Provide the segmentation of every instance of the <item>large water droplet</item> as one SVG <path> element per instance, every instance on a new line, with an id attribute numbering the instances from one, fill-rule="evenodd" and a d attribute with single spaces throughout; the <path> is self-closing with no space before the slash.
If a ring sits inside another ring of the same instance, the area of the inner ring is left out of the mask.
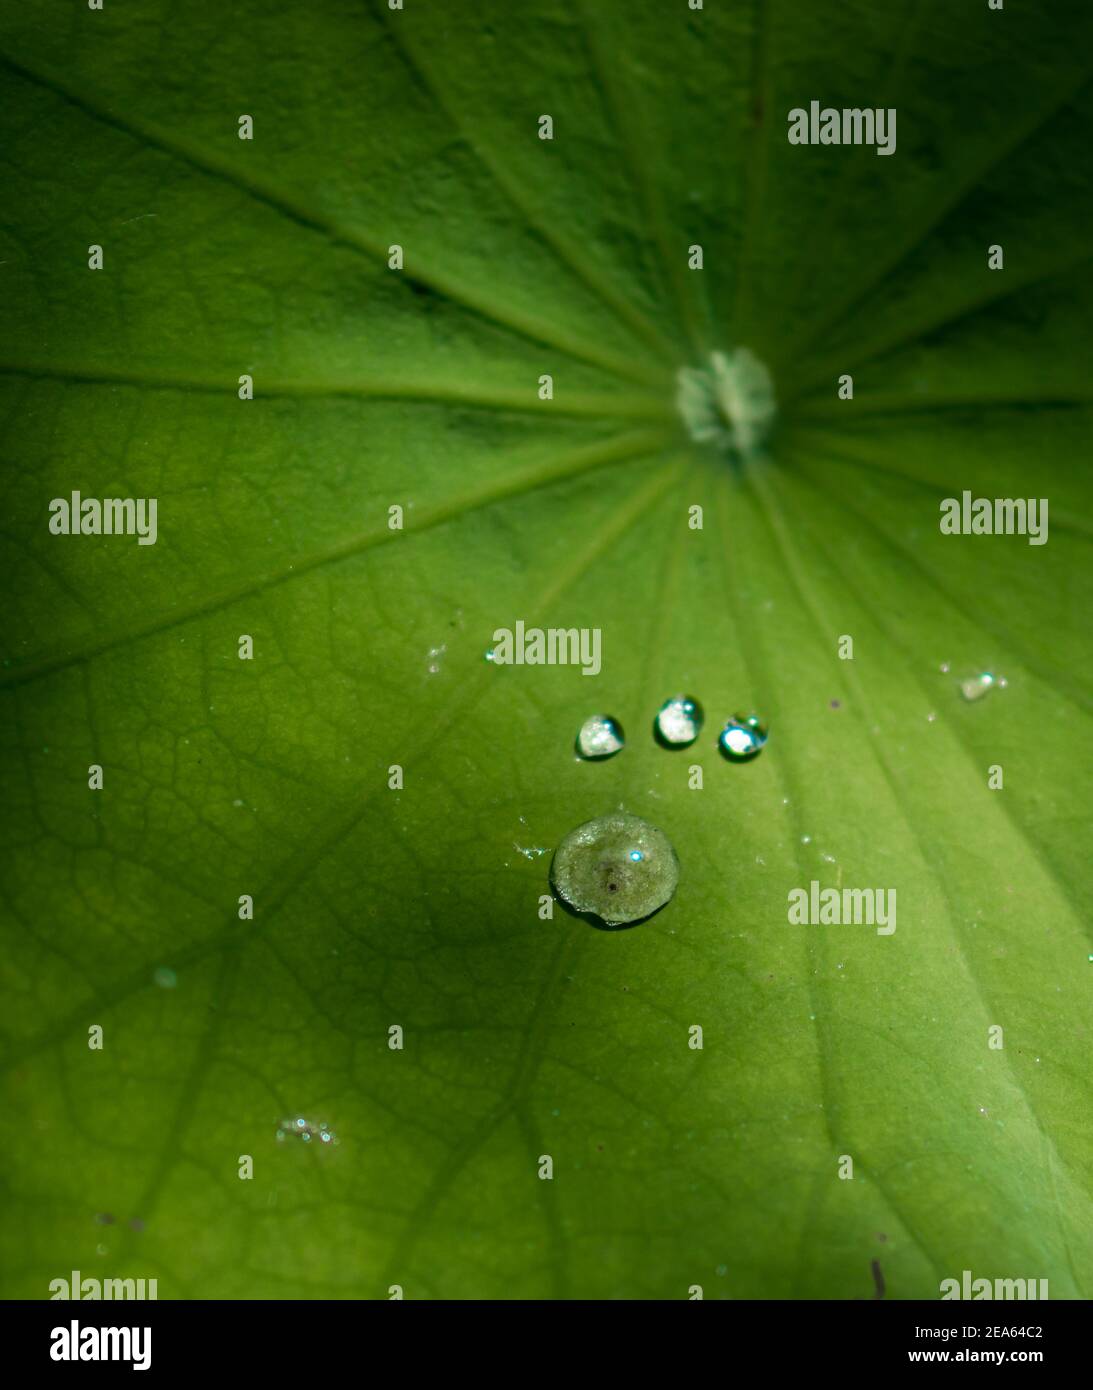
<path id="1" fill-rule="evenodd" d="M 576 744 L 577 750 L 580 756 L 587 759 L 603 759 L 614 755 L 624 747 L 625 739 L 622 727 L 616 719 L 607 715 L 594 715 L 583 723 L 578 733 Z"/>
<path id="2" fill-rule="evenodd" d="M 704 714 L 701 705 L 694 697 L 686 695 L 676 695 L 664 702 L 654 720 L 654 732 L 659 742 L 668 747 L 679 748 L 690 745 L 697 739 L 704 722 Z"/>
<path id="3" fill-rule="evenodd" d="M 738 714 L 728 721 L 718 739 L 718 745 L 722 754 L 732 761 L 745 761 L 758 755 L 766 743 L 768 736 L 767 730 L 755 715 L 743 716 Z"/>
<path id="4" fill-rule="evenodd" d="M 644 919 L 665 905 L 675 893 L 680 869 L 673 847 L 663 832 L 640 818 L 626 813 L 616 812 L 582 824 L 565 837 L 556 850 L 550 875 L 557 894 L 577 912 L 591 913 L 611 927 Z"/>

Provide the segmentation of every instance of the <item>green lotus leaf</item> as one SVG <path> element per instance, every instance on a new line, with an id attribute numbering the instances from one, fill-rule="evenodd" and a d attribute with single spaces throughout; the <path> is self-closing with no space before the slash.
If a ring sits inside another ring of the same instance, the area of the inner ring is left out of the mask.
<path id="1" fill-rule="evenodd" d="M 107 0 L 102 9 L 27 0 L 0 15 L 5 191 L 0 217 L 5 605 L 0 710 L 5 785 L 1 1059 L 7 1132 L 0 1290 L 37 1299 L 68 1274 L 155 1278 L 163 1298 L 675 1298 L 872 1298 L 936 1298 L 946 1277 L 1048 1279 L 1052 1299 L 1093 1295 L 1093 1177 L 1087 768 L 1090 762 L 1089 365 L 1093 9 L 1088 6 L 844 0 L 597 0 L 195 5 Z M 679 891 L 653 918 L 601 932 L 550 897 L 550 855 L 571 829 L 621 808 L 663 830 L 680 858 Z M 898 112 L 896 148 L 789 143 L 786 115 L 811 103 Z M 944 534 L 940 507 L 963 496 L 1049 500 L 1047 544 L 1021 534 Z M 157 536 L 53 533 L 49 504 L 72 497 L 156 499 Z M 485 661 L 497 633 L 517 625 L 598 633 L 600 666 Z M 789 894 L 813 885 L 895 893 L 895 927 L 790 921 Z M 707 723 L 694 746 L 667 750 L 652 737 L 655 712 L 683 690 L 702 701 Z M 605 762 L 574 757 L 576 730 L 597 712 L 620 720 L 628 745 Z M 717 734 L 735 714 L 760 717 L 770 741 L 744 765 L 719 755 Z M 985 671 L 995 688 L 969 701 L 960 683 Z"/>

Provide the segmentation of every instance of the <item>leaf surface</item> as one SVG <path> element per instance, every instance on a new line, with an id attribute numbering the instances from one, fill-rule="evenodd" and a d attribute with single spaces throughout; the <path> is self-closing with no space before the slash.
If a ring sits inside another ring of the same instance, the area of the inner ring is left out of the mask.
<path id="1" fill-rule="evenodd" d="M 0 17 L 7 190 L 0 222 L 6 614 L 0 693 L 5 791 L 3 1086 L 9 1124 L 3 1293 L 36 1298 L 67 1272 L 158 1277 L 161 1297 L 509 1297 L 873 1297 L 877 1258 L 889 1298 L 932 1298 L 946 1276 L 1047 1278 L 1054 1298 L 1093 1294 L 1089 885 L 1084 863 L 1090 753 L 1089 343 L 1093 17 L 1086 6 L 823 3 L 478 3 L 174 6 L 155 0 L 85 12 L 30 0 Z M 540 906 L 553 846 L 575 825 L 622 805 L 666 831 L 683 865 L 676 899 L 643 926 L 609 933 Z M 781 413 L 766 456 L 740 469 L 686 437 L 674 406 L 676 371 L 743 343 L 772 366 Z M 784 113 L 810 102 L 898 109 L 898 151 L 788 144 Z M 941 535 L 938 503 L 962 493 L 1050 499 L 1050 541 Z M 50 535 L 47 504 L 71 493 L 158 498 L 158 541 Z M 603 671 L 484 662 L 494 631 L 517 623 L 602 630 Z M 898 930 L 789 924 L 787 893 L 812 882 L 897 891 Z M 698 695 L 709 721 L 693 751 L 668 754 L 650 736 L 652 713 L 677 690 Z M 770 721 L 770 744 L 752 764 L 729 766 L 714 748 L 720 722 L 740 709 Z M 597 710 L 622 720 L 629 747 L 603 765 L 573 758 L 576 728 Z M 338 1145 L 275 1140 L 283 1119 L 329 1124 Z M 957 679 L 988 669 L 1007 686 L 965 703 Z"/>

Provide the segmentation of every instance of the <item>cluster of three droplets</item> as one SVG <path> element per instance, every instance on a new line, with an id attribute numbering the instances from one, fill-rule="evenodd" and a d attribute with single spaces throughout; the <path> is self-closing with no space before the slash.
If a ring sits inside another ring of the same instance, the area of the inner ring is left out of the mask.
<path id="1" fill-rule="evenodd" d="M 690 695 L 674 695 L 662 704 L 653 722 L 653 736 L 664 748 L 675 749 L 687 747 L 697 740 L 704 724 L 704 713 L 699 702 Z M 585 720 L 577 734 L 576 749 L 580 757 L 589 760 L 603 760 L 621 751 L 626 744 L 622 724 L 612 716 L 599 714 Z M 767 730 L 755 715 L 746 716 L 738 714 L 726 722 L 717 740 L 719 750 L 729 761 L 740 762 L 754 758 L 767 742 Z"/>

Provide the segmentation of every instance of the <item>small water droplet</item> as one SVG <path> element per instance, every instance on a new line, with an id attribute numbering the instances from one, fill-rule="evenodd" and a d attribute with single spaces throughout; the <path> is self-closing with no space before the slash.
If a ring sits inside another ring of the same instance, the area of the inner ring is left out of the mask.
<path id="1" fill-rule="evenodd" d="M 806 834 L 800 837 L 800 842 L 803 844 L 811 844 L 812 836 Z"/>
<path id="2" fill-rule="evenodd" d="M 172 989 L 176 987 L 177 983 L 177 976 L 175 972 L 169 968 L 165 967 L 158 967 L 154 972 L 153 977 L 155 984 L 164 989 Z"/>
<path id="3" fill-rule="evenodd" d="M 960 690 L 965 700 L 971 702 L 979 700 L 997 685 L 1005 686 L 1004 680 L 1000 681 L 990 672 L 983 672 L 960 682 Z"/>
<path id="4" fill-rule="evenodd" d="M 937 718 L 936 712 L 931 712 L 926 716 L 927 722 L 935 722 Z"/>
<path id="5" fill-rule="evenodd" d="M 338 1142 L 336 1135 L 325 1122 L 316 1124 L 303 1117 L 282 1120 L 275 1134 L 277 1142 L 284 1143 L 287 1138 L 294 1138 L 308 1144 L 317 1137 L 323 1145 L 335 1146 Z"/>
<path id="6" fill-rule="evenodd" d="M 947 660 L 946 662 L 941 663 L 939 669 L 942 674 L 948 674 L 951 668 L 950 664 Z"/>
<path id="7" fill-rule="evenodd" d="M 727 722 L 718 739 L 718 746 L 723 755 L 732 761 L 745 761 L 757 756 L 764 746 L 768 737 L 767 731 L 756 715 L 744 716 L 738 714 Z"/>
<path id="8" fill-rule="evenodd" d="M 576 744 L 578 755 L 589 760 L 597 760 L 611 757 L 624 747 L 625 738 L 622 726 L 613 717 L 606 715 L 596 715 L 585 720 L 578 733 Z"/>
<path id="9" fill-rule="evenodd" d="M 686 747 L 696 740 L 704 724 L 704 713 L 700 704 L 694 697 L 686 695 L 676 695 L 663 702 L 654 720 L 654 735 L 663 746 L 674 748 Z"/>
<path id="10" fill-rule="evenodd" d="M 100 1256 L 105 1256 L 108 1252 L 108 1247 L 104 1244 L 99 1243 L 96 1247 L 96 1254 Z"/>
<path id="11" fill-rule="evenodd" d="M 566 835 L 559 845 L 551 867 L 551 881 L 558 895 L 578 913 L 592 913 L 610 927 L 640 920 L 662 908 L 675 894 L 680 868 L 672 845 L 660 830 L 635 815 L 613 813 L 585 823 Z"/>
<path id="12" fill-rule="evenodd" d="M 717 1275 L 723 1277 L 727 1275 L 728 1267 L 722 1264 L 717 1267 L 716 1270 Z"/>

